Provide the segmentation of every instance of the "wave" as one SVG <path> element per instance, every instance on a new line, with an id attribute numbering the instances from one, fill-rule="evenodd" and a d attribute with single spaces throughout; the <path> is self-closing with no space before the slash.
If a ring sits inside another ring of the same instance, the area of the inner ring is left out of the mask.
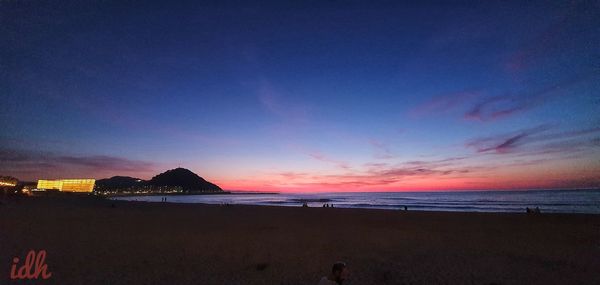
<path id="1" fill-rule="evenodd" d="M 405 205 L 410 210 L 437 211 L 493 212 L 525 212 L 526 207 L 539 207 L 542 212 L 561 213 L 589 213 L 600 214 L 600 191 L 581 191 L 571 190 L 567 191 L 541 190 L 536 191 L 506 192 L 497 191 L 491 192 L 461 192 L 451 193 L 445 192 L 401 193 L 388 193 L 384 192 L 372 193 L 336 193 L 314 194 L 289 194 L 255 195 L 232 194 L 226 195 L 194 196 L 175 196 L 169 201 L 182 203 L 233 204 L 288 206 L 299 206 L 306 202 L 310 207 L 320 207 L 326 203 L 333 204 L 339 208 L 399 209 L 404 209 Z M 160 197 L 154 196 L 138 197 L 121 197 L 113 199 L 132 199 L 153 202 L 158 202 Z"/>

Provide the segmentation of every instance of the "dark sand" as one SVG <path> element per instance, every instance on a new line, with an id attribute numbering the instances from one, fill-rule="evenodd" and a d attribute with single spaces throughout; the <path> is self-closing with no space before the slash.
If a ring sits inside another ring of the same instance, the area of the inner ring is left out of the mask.
<path id="1" fill-rule="evenodd" d="M 91 198 L 45 198 L 6 202 L 0 205 L 0 284 L 23 284 L 8 281 L 13 256 L 23 257 L 29 249 L 44 249 L 48 251 L 47 263 L 53 275 L 51 279 L 31 283 L 39 284 L 316 284 L 320 277 L 327 274 L 332 263 L 338 260 L 346 261 L 351 269 L 351 279 L 347 284 L 600 284 L 600 215 L 549 215 L 425 212 L 324 208 L 301 208 L 209 205 L 129 202 L 116 202 Z"/>

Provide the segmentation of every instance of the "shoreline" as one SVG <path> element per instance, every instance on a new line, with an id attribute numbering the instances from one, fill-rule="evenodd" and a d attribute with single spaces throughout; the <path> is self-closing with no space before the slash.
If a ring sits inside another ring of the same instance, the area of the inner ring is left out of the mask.
<path id="1" fill-rule="evenodd" d="M 106 195 L 98 193 L 99 194 L 89 194 L 91 195 L 109 198 L 116 197 L 129 197 L 152 196 L 193 196 L 216 195 L 228 195 L 232 194 L 239 195 L 275 195 L 281 193 L 273 192 L 241 192 L 223 191 L 221 192 L 208 192 L 186 193 L 132 193 L 112 194 Z"/>
<path id="2" fill-rule="evenodd" d="M 316 207 L 309 207 L 311 206 L 305 208 L 317 209 L 319 208 L 330 209 L 370 211 L 403 212 L 432 213 L 454 213 L 477 214 L 503 214 L 510 215 L 512 214 L 534 216 L 539 215 L 572 215 L 593 216 L 600 217 L 600 214 L 596 213 L 560 212 L 525 213 L 525 210 L 517 212 L 485 211 L 466 211 L 458 210 L 454 211 L 446 210 L 423 210 L 413 209 L 405 210 L 401 209 L 379 208 L 373 207 L 369 208 L 357 207 L 339 207 L 337 206 L 332 208 Z M 159 204 L 188 205 L 217 206 L 221 207 L 225 206 L 236 207 L 256 207 L 263 208 L 261 207 L 284 208 L 303 208 L 300 204 L 296 206 L 287 205 L 269 205 L 247 204 L 228 204 L 224 205 L 213 203 L 189 202 L 173 202 L 169 201 L 165 202 L 157 201 L 145 201 L 137 200 L 133 201 L 129 200 L 112 200 L 109 198 L 106 199 L 113 201 L 136 203 Z M 115 197 L 119 199 L 123 197 Z"/>
<path id="3" fill-rule="evenodd" d="M 540 214 L 534 213 L 534 209 L 539 208 L 542 214 L 583 214 L 600 215 L 600 208 L 594 206 L 593 201 L 573 205 L 548 203 L 540 198 L 545 196 L 532 197 L 527 200 L 521 201 L 489 200 L 485 197 L 474 199 L 468 196 L 456 198 L 448 196 L 437 197 L 433 196 L 393 196 L 373 197 L 373 201 L 363 202 L 364 197 L 345 196 L 340 194 L 317 194 L 245 193 L 229 193 L 228 195 L 206 198 L 199 197 L 195 198 L 196 195 L 175 195 L 179 197 L 168 199 L 168 203 L 220 205 L 244 205 L 290 207 L 301 207 L 305 202 L 310 208 L 322 207 L 326 204 L 332 204 L 335 208 L 354 209 L 375 209 L 395 211 L 411 211 L 446 212 L 499 213 L 527 213 L 528 208 L 532 210 L 531 215 Z M 154 197 L 158 196 L 169 197 L 165 195 L 124 195 L 106 198 L 123 201 L 162 202 Z M 502 196 L 493 196 L 489 199 L 502 199 Z M 246 196 L 257 196 L 251 199 Z M 403 200 L 405 202 L 399 202 L 395 199 Z M 261 195 L 268 196 L 263 199 Z M 578 195 L 576 198 L 581 199 Z"/>
<path id="4" fill-rule="evenodd" d="M 129 197 L 152 196 L 192 196 L 215 195 L 225 195 L 234 194 L 228 191 L 224 191 L 222 192 L 210 192 L 188 193 L 131 193 L 113 194 L 109 194 L 107 195 L 98 193 L 96 194 L 87 194 L 89 195 L 109 198 L 114 197 Z"/>
<path id="5" fill-rule="evenodd" d="M 476 211 L 459 211 L 411 210 L 375 208 L 345 207 L 335 207 L 331 208 L 317 207 L 302 207 L 300 203 L 296 206 L 268 205 L 244 204 L 229 204 L 225 205 L 213 203 L 202 203 L 194 202 L 192 203 L 167 201 L 169 202 L 132 200 L 116 200 L 100 195 L 91 195 L 69 194 L 64 196 L 60 195 L 50 196 L 39 196 L 21 197 L 17 204 L 29 201 L 50 202 L 68 203 L 72 206 L 78 206 L 77 202 L 84 202 L 80 206 L 85 207 L 89 206 L 90 202 L 94 204 L 102 204 L 106 206 L 111 206 L 115 202 L 125 206 L 129 205 L 133 206 L 150 207 L 198 207 L 239 208 L 258 209 L 262 208 L 283 209 L 322 209 L 325 211 L 341 211 L 372 212 L 411 213 L 451 215 L 455 214 L 478 215 L 496 215 L 536 217 L 543 216 L 575 216 L 600 218 L 600 214 L 592 213 L 566 213 L 546 212 L 531 214 L 524 212 L 498 212 Z M 0 198 L 0 202 L 2 202 L 6 205 L 15 204 L 14 198 L 4 199 Z M 118 198 L 123 198 L 123 196 L 119 196 Z M 134 198 L 139 196 L 130 196 Z M 160 195 L 151 195 L 154 196 L 162 196 Z"/>

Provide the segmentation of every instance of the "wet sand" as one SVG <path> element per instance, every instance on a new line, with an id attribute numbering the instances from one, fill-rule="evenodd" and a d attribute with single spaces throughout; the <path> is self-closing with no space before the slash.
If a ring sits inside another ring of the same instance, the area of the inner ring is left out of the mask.
<path id="1" fill-rule="evenodd" d="M 76 197 L 40 197 L 4 202 L 0 206 L 0 284 L 23 284 L 9 280 L 10 266 L 14 256 L 24 257 L 29 249 L 46 249 L 46 262 L 53 277 L 33 284 L 316 284 L 320 277 L 327 274 L 332 263 L 339 260 L 347 262 L 351 271 L 351 278 L 346 284 L 600 284 L 600 215 L 458 213 L 322 208 L 238 206 L 129 202 Z"/>

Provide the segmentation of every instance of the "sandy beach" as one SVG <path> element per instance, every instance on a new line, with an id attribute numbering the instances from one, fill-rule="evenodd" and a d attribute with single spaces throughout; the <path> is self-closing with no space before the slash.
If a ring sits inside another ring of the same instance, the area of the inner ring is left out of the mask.
<path id="1" fill-rule="evenodd" d="M 112 201 L 86 197 L 40 197 L 1 202 L 0 208 L 0 279 L 2 284 L 23 284 L 9 280 L 12 257 L 24 257 L 30 249 L 47 251 L 46 263 L 53 277 L 31 284 L 316 284 L 320 277 L 327 274 L 332 263 L 339 260 L 346 261 L 352 274 L 347 284 L 600 284 L 600 215 L 550 214 L 533 215 L 515 214 L 426 212 L 325 208 L 230 206 Z"/>

